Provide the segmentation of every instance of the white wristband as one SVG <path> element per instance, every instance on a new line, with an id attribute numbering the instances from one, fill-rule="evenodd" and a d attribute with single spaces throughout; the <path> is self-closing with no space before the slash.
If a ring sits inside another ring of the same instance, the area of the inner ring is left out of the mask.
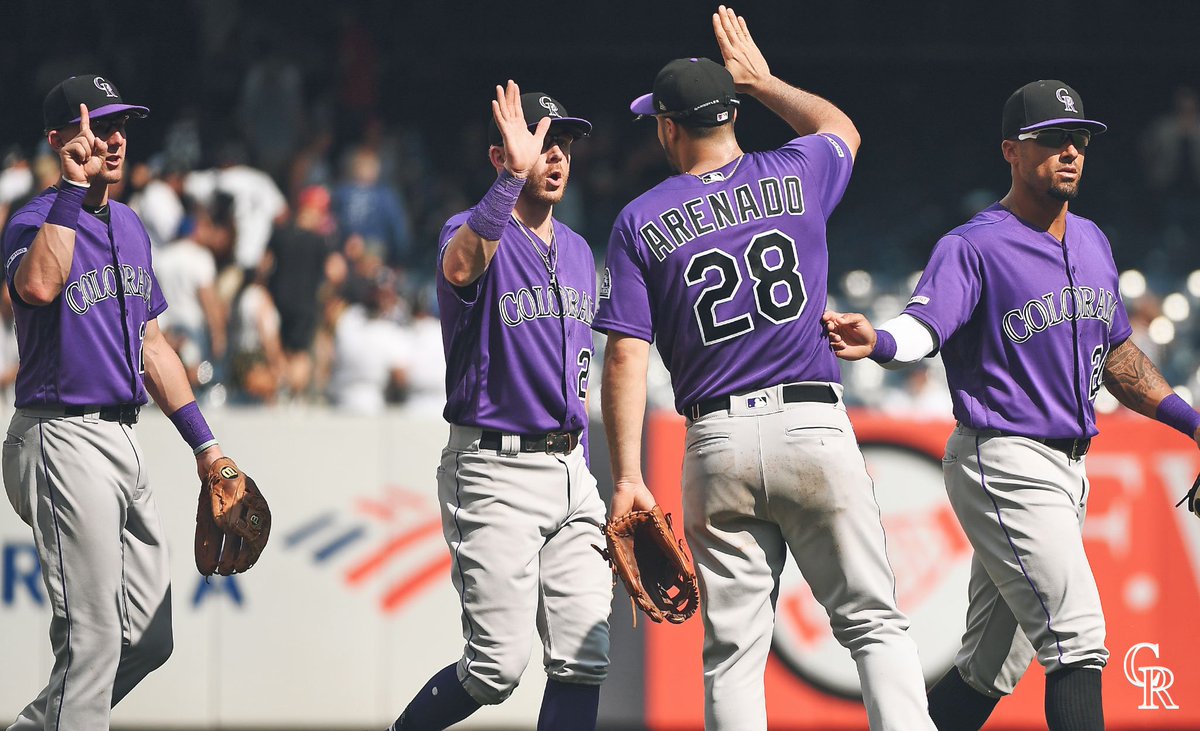
<path id="1" fill-rule="evenodd" d="M 193 450 L 193 454 L 197 456 L 204 451 L 213 446 L 219 444 L 218 440 L 212 438 L 211 440 L 204 442 L 199 445 Z"/>

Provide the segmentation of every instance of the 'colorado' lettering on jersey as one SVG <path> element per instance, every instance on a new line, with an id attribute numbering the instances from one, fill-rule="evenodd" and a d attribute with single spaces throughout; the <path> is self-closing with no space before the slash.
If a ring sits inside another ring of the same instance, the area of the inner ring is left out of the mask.
<path id="1" fill-rule="evenodd" d="M 110 223 L 86 212 L 79 217 L 70 271 L 59 301 L 39 308 L 21 302 L 12 280 L 58 193 L 49 187 L 14 215 L 4 233 L 2 246 L 8 286 L 17 312 L 16 327 L 22 362 L 15 385 L 17 406 L 145 404 L 143 344 L 148 322 L 168 308 L 153 273 L 150 240 L 140 220 L 126 205 L 115 201 L 109 204 Z M 120 290 L 125 290 L 125 308 L 117 301 Z M 114 267 L 114 246 L 119 268 Z M 122 309 L 127 322 L 121 323 Z"/>
<path id="2" fill-rule="evenodd" d="M 456 289 L 445 280 L 439 257 L 436 274 L 438 299 L 447 367 L 447 404 L 443 415 L 449 423 L 513 433 L 533 434 L 586 428 L 586 402 L 593 345 L 590 325 L 596 313 L 596 270 L 593 255 L 585 240 L 559 221 L 552 222 L 557 250 L 556 289 L 550 286 L 550 276 L 541 255 L 519 225 L 510 219 L 488 268 L 474 285 Z M 470 210 L 451 217 L 441 231 L 440 246 L 442 253 L 456 230 L 468 220 Z"/>
<path id="3" fill-rule="evenodd" d="M 523 287 L 515 291 L 506 292 L 499 297 L 499 310 L 502 322 L 508 327 L 515 327 L 525 322 L 541 318 L 561 318 L 565 307 L 566 317 L 574 319 L 590 326 L 593 320 L 596 308 L 591 293 L 563 285 L 560 289 L 562 295 L 557 295 L 549 286 Z"/>
<path id="4" fill-rule="evenodd" d="M 931 259 L 904 312 L 930 326 L 941 346 L 956 418 L 966 426 L 1042 438 L 1073 438 L 1097 434 L 1093 402 L 1102 380 L 1104 364 L 1111 349 L 1126 340 L 1132 332 L 1119 292 L 1118 275 L 1107 239 L 1093 222 L 1068 212 L 1063 243 L 1018 218 L 996 203 L 940 239 Z"/>
<path id="5" fill-rule="evenodd" d="M 1005 313 L 1002 320 L 1005 335 L 1015 343 L 1023 343 L 1047 329 L 1078 318 L 1103 320 L 1111 329 L 1114 314 L 1119 301 L 1115 293 L 1102 288 L 1097 291 L 1090 287 L 1075 287 L 1067 286 L 1058 293 L 1049 292 L 1027 302 L 1021 307 Z"/>
<path id="6" fill-rule="evenodd" d="M 111 264 L 98 269 L 92 269 L 69 283 L 64 289 L 63 296 L 69 307 L 77 314 L 84 315 L 95 304 L 117 296 L 118 290 L 115 269 Z M 135 267 L 126 264 L 122 266 L 124 282 L 123 287 L 126 297 L 140 297 L 149 308 L 153 284 L 150 272 L 141 266 Z"/>
<path id="7" fill-rule="evenodd" d="M 831 135 L 810 135 L 793 140 L 777 150 L 746 155 L 704 175 L 674 175 L 627 205 L 618 217 L 611 236 L 594 329 L 605 332 L 613 331 L 655 342 L 671 374 L 676 407 L 680 412 L 697 401 L 777 384 L 808 380 L 839 382 L 839 369 L 819 322 L 826 300 L 828 260 L 825 223 L 847 186 L 853 164 L 840 140 Z"/>

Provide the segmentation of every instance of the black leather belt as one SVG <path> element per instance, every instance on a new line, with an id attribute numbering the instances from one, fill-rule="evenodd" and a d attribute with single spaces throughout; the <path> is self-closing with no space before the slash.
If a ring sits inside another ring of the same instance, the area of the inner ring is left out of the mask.
<path id="1" fill-rule="evenodd" d="M 1063 453 L 1072 459 L 1077 460 L 1086 455 L 1090 448 L 1091 438 L 1060 438 L 1052 439 L 1048 438 L 1026 437 Z"/>
<path id="2" fill-rule="evenodd" d="M 129 425 L 137 424 L 139 417 L 140 405 L 91 406 L 69 406 L 63 406 L 63 414 L 67 416 L 83 416 L 88 413 L 98 413 L 99 419 L 112 422 L 118 422 Z"/>
<path id="3" fill-rule="evenodd" d="M 528 435 L 506 434 L 498 431 L 484 430 L 479 443 L 480 448 L 498 451 L 502 449 L 504 437 L 509 436 L 514 437 L 518 444 L 517 451 L 527 453 L 538 452 L 566 454 L 572 452 L 579 443 L 581 430 L 570 432 L 553 432 L 542 434 Z"/>
<path id="4" fill-rule="evenodd" d="M 838 402 L 837 394 L 831 386 L 824 384 L 792 384 L 783 386 L 783 403 L 812 402 L 833 404 Z M 684 414 L 694 420 L 717 411 L 727 410 L 731 409 L 731 400 L 739 397 L 726 396 L 706 399 L 691 405 L 685 409 Z"/>

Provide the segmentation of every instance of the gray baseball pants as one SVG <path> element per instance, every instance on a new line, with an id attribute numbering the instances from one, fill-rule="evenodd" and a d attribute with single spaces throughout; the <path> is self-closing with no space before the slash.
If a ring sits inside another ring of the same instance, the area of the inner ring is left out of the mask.
<path id="1" fill-rule="evenodd" d="M 543 642 L 543 663 L 548 677 L 563 682 L 600 685 L 607 675 L 612 581 L 610 569 L 592 547 L 606 544 L 600 530 L 607 510 L 584 460 L 582 444 L 568 454 L 515 452 L 515 439 L 506 438 L 514 449 L 506 453 L 479 448 L 480 429 L 452 425 L 437 474 L 444 535 L 452 557 L 451 577 L 461 599 L 464 651 L 457 673 L 469 695 L 481 704 L 497 704 L 514 691 L 530 657 L 534 627 Z"/>
<path id="2" fill-rule="evenodd" d="M 169 567 L 166 544 L 146 474 L 141 451 L 131 426 L 100 420 L 94 415 L 48 418 L 36 409 L 16 411 L 3 446 L 3 476 L 8 498 L 19 516 L 32 528 L 52 612 L 50 635 L 55 661 L 47 687 L 20 714 L 8 731 L 101 731 L 109 728 L 110 710 L 150 672 L 164 663 L 172 651 Z"/>
<path id="3" fill-rule="evenodd" d="M 1105 627 L 1099 593 L 1083 546 L 1082 531 L 1089 489 L 1084 462 L 1031 439 L 958 426 L 948 440 L 943 467 L 949 500 L 974 550 L 969 588 L 969 607 L 963 644 L 955 663 L 967 684 L 992 697 L 1010 694 L 1035 655 L 1048 674 L 1065 666 L 1102 668 L 1107 662 Z"/>
<path id="4" fill-rule="evenodd" d="M 763 731 L 767 729 L 763 676 L 773 633 L 779 579 L 789 550 L 817 599 L 830 615 L 833 633 L 856 661 L 871 730 L 932 731 L 917 648 L 907 632 L 908 620 L 895 604 L 895 579 L 885 554 L 884 535 L 872 485 L 843 403 L 783 403 L 781 386 L 733 396 L 731 408 L 688 422 L 683 470 L 685 533 L 696 563 L 705 633 L 703 656 L 707 731 Z"/>

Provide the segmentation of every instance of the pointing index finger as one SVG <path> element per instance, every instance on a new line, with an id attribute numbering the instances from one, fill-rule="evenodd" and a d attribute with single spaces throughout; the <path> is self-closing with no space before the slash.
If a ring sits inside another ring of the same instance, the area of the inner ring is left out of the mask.
<path id="1" fill-rule="evenodd" d="M 85 103 L 80 103 L 80 129 L 81 133 L 86 133 L 90 134 L 90 122 L 88 109 Z"/>

